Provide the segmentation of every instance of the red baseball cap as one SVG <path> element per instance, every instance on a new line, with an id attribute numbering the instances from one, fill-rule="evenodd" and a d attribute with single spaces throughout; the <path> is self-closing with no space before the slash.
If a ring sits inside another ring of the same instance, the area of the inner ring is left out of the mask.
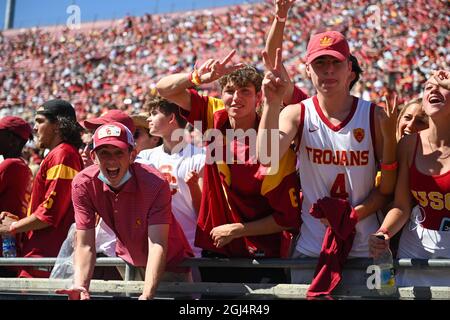
<path id="1" fill-rule="evenodd" d="M 101 146 L 106 145 L 110 145 L 115 146 L 121 149 L 127 149 L 130 147 L 134 148 L 135 144 L 132 133 L 126 126 L 121 123 L 117 122 L 112 122 L 99 126 L 96 130 L 93 137 L 93 150 L 95 150 Z"/>
<path id="2" fill-rule="evenodd" d="M 307 47 L 307 51 L 306 62 L 310 63 L 317 58 L 321 56 L 328 55 L 332 56 L 342 61 L 346 59 L 350 56 L 350 51 L 348 43 L 344 36 L 340 32 L 334 31 L 328 31 L 320 33 L 311 36 Z"/>
<path id="3" fill-rule="evenodd" d="M 25 140 L 29 140 L 32 136 L 32 129 L 28 122 L 19 117 L 11 116 L 7 116 L 0 119 L 0 129 L 4 129 L 12 132 L 18 136 Z"/>
<path id="4" fill-rule="evenodd" d="M 91 130 L 95 130 L 101 125 L 113 122 L 118 122 L 124 125 L 134 134 L 135 130 L 135 126 L 132 119 L 129 115 L 122 111 L 117 109 L 110 110 L 103 115 L 99 117 L 86 120 L 84 120 L 82 124 L 84 128 Z"/>

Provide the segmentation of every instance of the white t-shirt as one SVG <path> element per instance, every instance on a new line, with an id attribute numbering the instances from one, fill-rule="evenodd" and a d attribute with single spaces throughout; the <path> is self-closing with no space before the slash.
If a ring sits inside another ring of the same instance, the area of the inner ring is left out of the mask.
<path id="1" fill-rule="evenodd" d="M 178 153 L 170 154 L 165 152 L 162 145 L 155 148 L 143 150 L 137 156 L 136 161 L 145 164 L 152 165 L 160 171 L 166 178 L 170 185 L 172 196 L 172 210 L 175 217 L 182 228 L 188 241 L 192 248 L 196 257 L 201 257 L 201 248 L 195 247 L 194 244 L 198 213 L 193 209 L 192 199 L 189 188 L 185 181 L 186 175 L 192 171 L 200 172 L 205 164 L 205 150 L 191 144 L 186 146 Z"/>
<path id="2" fill-rule="evenodd" d="M 312 97 L 302 102 L 305 107 L 304 122 L 298 154 L 298 163 L 303 195 L 302 212 L 303 222 L 299 239 L 296 245 L 296 251 L 308 256 L 316 257 L 320 255 L 323 240 L 326 228 L 319 220 L 310 215 L 309 210 L 316 201 L 327 196 L 335 197 L 347 194 L 347 198 L 352 206 L 358 205 L 367 197 L 374 186 L 376 171 L 376 163 L 371 128 L 371 115 L 374 111 L 370 102 L 355 98 L 354 105 L 347 119 L 337 126 L 333 126 L 324 115 L 318 103 L 317 97 Z M 368 240 L 369 235 L 375 232 L 379 226 L 376 215 L 374 214 L 356 223 L 356 233 L 349 257 L 369 257 Z"/>

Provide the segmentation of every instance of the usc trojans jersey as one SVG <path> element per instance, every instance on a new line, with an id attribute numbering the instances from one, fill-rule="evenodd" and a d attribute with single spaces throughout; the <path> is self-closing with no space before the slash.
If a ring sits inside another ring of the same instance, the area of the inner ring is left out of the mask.
<path id="1" fill-rule="evenodd" d="M 377 165 L 374 148 L 374 110 L 376 106 L 367 101 L 354 97 L 352 108 L 346 119 L 336 126 L 327 119 L 319 105 L 318 98 L 315 96 L 302 102 L 301 118 L 299 131 L 300 139 L 298 153 L 299 171 L 303 194 L 301 235 L 297 243 L 296 250 L 308 256 L 315 257 L 319 256 L 326 228 L 319 220 L 311 216 L 309 212 L 313 204 L 325 196 L 347 199 L 352 206 L 358 205 L 367 197 L 374 186 Z M 377 230 L 378 226 L 376 215 L 372 215 L 357 223 L 356 228 L 356 234 L 350 256 L 357 257 L 368 257 L 368 236 Z"/>

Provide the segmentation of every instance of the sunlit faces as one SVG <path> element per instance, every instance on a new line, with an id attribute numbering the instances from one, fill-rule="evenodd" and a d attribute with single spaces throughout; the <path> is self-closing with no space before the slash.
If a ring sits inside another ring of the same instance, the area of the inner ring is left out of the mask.
<path id="1" fill-rule="evenodd" d="M 149 123 L 149 131 L 151 135 L 155 136 L 162 137 L 168 134 L 170 134 L 172 129 L 168 126 L 172 123 L 176 124 L 176 120 L 174 114 L 166 115 L 157 109 L 153 109 L 150 113 L 150 116 L 146 119 Z"/>
<path id="2" fill-rule="evenodd" d="M 409 135 L 428 128 L 428 117 L 425 113 L 420 103 L 413 103 L 405 107 L 406 108 L 400 115 L 398 126 L 398 137 L 399 139 L 405 135 Z"/>
<path id="3" fill-rule="evenodd" d="M 261 101 L 261 92 L 257 93 L 255 88 L 253 84 L 249 84 L 245 86 L 240 87 L 230 82 L 223 88 L 222 93 L 222 99 L 229 116 L 237 119 L 240 118 L 244 118 L 254 113 L 256 108 Z"/>
<path id="4" fill-rule="evenodd" d="M 35 124 L 33 129 L 35 133 L 36 140 L 36 144 L 40 149 L 47 148 L 52 148 L 56 137 L 57 128 L 57 124 L 50 122 L 48 118 L 38 113 L 35 117 Z"/>
<path id="5" fill-rule="evenodd" d="M 348 60 L 341 61 L 334 57 L 325 55 L 326 56 L 321 56 L 311 62 L 311 64 L 307 66 L 306 70 L 308 75 L 311 79 L 315 88 L 322 93 L 331 93 L 337 90 L 344 90 L 348 91 L 349 80 L 352 76 L 351 62 Z"/>
<path id="6" fill-rule="evenodd" d="M 121 149 L 117 147 L 110 145 L 107 145 L 100 147 L 93 152 L 94 162 L 99 165 L 100 170 L 109 182 L 112 187 L 117 187 L 126 173 L 130 165 L 134 162 L 136 155 L 136 151 L 134 150 L 130 152 L 128 149 Z"/>
<path id="7" fill-rule="evenodd" d="M 437 81 L 433 77 L 427 80 L 425 85 L 423 97 L 423 107 L 426 114 L 431 117 L 435 117 L 437 115 L 442 116 L 446 116 L 450 115 L 450 91 L 438 85 Z"/>

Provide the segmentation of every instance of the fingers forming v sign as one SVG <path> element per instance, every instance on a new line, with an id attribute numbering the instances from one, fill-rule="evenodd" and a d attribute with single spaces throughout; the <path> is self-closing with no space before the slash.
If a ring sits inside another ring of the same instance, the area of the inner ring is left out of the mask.
<path id="1" fill-rule="evenodd" d="M 275 66 L 274 67 L 270 61 L 267 51 L 263 51 L 262 55 L 264 64 L 267 71 L 266 72 L 263 82 L 263 90 L 265 98 L 269 101 L 276 103 L 281 104 L 286 90 L 287 88 L 288 82 L 284 75 L 282 71 L 282 57 L 281 50 L 279 47 L 276 52 Z"/>
<path id="2" fill-rule="evenodd" d="M 382 96 L 385 103 L 383 107 L 384 112 L 381 118 L 381 127 L 382 133 L 385 138 L 394 138 L 396 134 L 397 118 L 398 114 L 397 107 L 397 95 L 395 92 L 391 92 L 386 95 Z"/>
<path id="3" fill-rule="evenodd" d="M 388 118 L 394 117 L 396 120 L 397 116 L 397 103 L 398 97 L 396 93 L 394 92 L 390 92 L 382 97 L 385 103 L 384 110 Z"/>
<path id="4" fill-rule="evenodd" d="M 202 64 L 197 71 L 202 83 L 206 83 L 214 81 L 225 75 L 230 73 L 243 67 L 245 65 L 242 63 L 232 65 L 228 65 L 228 64 L 236 53 L 236 50 L 232 50 L 227 56 L 220 61 L 216 59 L 209 59 Z"/>
<path id="5" fill-rule="evenodd" d="M 287 13 L 292 6 L 295 2 L 297 0 L 275 0 L 276 12 L 276 14 L 280 16 L 281 18 L 285 18 L 287 15 Z"/>

